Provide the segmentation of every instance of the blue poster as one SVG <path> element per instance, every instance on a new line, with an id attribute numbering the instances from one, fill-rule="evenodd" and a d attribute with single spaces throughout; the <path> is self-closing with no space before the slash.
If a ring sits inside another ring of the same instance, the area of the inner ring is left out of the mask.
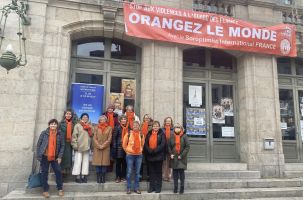
<path id="1" fill-rule="evenodd" d="M 97 124 L 98 122 L 99 117 L 102 115 L 103 111 L 103 103 L 104 89 L 104 85 L 93 84 L 73 83 L 72 84 L 72 108 L 77 115 L 79 117 L 80 117 L 82 113 L 88 113 L 89 117 L 89 120 L 93 123 Z"/>

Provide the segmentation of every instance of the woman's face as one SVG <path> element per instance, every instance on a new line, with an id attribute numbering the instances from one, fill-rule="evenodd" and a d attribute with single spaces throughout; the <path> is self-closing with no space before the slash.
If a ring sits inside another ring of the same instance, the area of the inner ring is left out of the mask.
<path id="1" fill-rule="evenodd" d="M 128 106 L 126 111 L 129 112 L 133 112 L 133 107 L 129 106 Z"/>
<path id="2" fill-rule="evenodd" d="M 89 122 L 88 121 L 88 117 L 85 115 L 84 115 L 81 120 L 85 123 Z"/>
<path id="3" fill-rule="evenodd" d="M 145 115 L 144 120 L 144 122 L 150 122 L 150 117 L 147 115 Z"/>
<path id="4" fill-rule="evenodd" d="M 166 125 L 170 126 L 172 123 L 172 122 L 171 118 L 167 118 L 165 124 Z"/>
<path id="5" fill-rule="evenodd" d="M 105 123 L 106 121 L 107 120 L 103 117 L 102 117 L 99 119 L 100 123 Z"/>
<path id="6" fill-rule="evenodd" d="M 124 125 L 125 125 L 127 121 L 126 118 L 122 118 L 121 120 L 121 124 Z"/>
<path id="7" fill-rule="evenodd" d="M 57 129 L 57 123 L 54 122 L 50 124 L 49 127 L 52 131 L 53 130 Z"/>
<path id="8" fill-rule="evenodd" d="M 70 120 L 72 116 L 72 113 L 68 111 L 68 112 L 65 113 L 65 118 L 68 120 Z"/>
<path id="9" fill-rule="evenodd" d="M 133 125 L 133 129 L 134 131 L 138 131 L 139 129 L 140 128 L 138 123 L 134 123 Z"/>
<path id="10" fill-rule="evenodd" d="M 153 129 L 154 131 L 158 131 L 160 127 L 158 123 L 154 123 L 156 124 L 153 124 Z"/>
<path id="11" fill-rule="evenodd" d="M 174 132 L 176 133 L 180 133 L 181 132 L 181 128 L 179 127 L 175 127 Z"/>

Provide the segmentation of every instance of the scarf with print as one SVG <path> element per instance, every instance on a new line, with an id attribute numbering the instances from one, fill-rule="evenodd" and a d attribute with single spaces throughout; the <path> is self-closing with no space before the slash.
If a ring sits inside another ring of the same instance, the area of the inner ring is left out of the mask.
<path id="1" fill-rule="evenodd" d="M 92 130 L 90 125 L 89 124 L 85 124 L 85 123 L 81 121 L 80 124 L 82 125 L 83 129 L 87 131 L 90 137 L 92 137 Z"/>
<path id="2" fill-rule="evenodd" d="M 56 144 L 57 130 L 55 129 L 56 130 L 49 129 L 49 135 L 48 148 L 47 157 L 48 161 L 54 161 L 55 159 L 56 148 Z"/>

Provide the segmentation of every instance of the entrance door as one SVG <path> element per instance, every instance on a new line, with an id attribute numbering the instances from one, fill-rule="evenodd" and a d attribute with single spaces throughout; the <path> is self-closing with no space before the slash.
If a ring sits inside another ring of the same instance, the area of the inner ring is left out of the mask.
<path id="1" fill-rule="evenodd" d="M 283 150 L 286 162 L 302 162 L 303 160 L 302 150 L 303 116 L 302 117 L 303 109 L 303 90 L 290 89 L 286 89 L 282 88 L 284 89 L 279 89 L 280 111 L 281 128 L 283 143 Z"/>
<path id="2" fill-rule="evenodd" d="M 234 121 L 234 87 L 233 85 L 213 83 L 209 81 L 199 83 L 195 82 L 191 82 L 184 82 L 183 89 L 184 89 L 183 104 L 184 109 L 183 116 L 184 127 L 191 143 L 191 150 L 189 155 L 189 159 L 194 162 L 237 162 L 239 159 L 236 143 L 236 131 Z"/>

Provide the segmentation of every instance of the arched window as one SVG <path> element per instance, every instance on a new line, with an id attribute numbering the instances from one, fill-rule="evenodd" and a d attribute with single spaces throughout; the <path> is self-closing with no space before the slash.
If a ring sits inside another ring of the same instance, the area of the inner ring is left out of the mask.
<path id="1" fill-rule="evenodd" d="M 77 52 L 76 54 L 77 56 L 92 57 L 99 57 L 103 58 L 104 56 L 104 50 L 105 50 L 104 46 L 104 41 L 101 40 L 103 39 L 93 38 L 88 41 L 89 40 L 82 40 L 77 42 L 77 49 L 76 47 Z"/>
<path id="2" fill-rule="evenodd" d="M 111 58 L 117 59 L 130 60 L 136 60 L 136 48 L 135 46 L 125 42 L 118 40 L 113 40 L 111 46 Z"/>

